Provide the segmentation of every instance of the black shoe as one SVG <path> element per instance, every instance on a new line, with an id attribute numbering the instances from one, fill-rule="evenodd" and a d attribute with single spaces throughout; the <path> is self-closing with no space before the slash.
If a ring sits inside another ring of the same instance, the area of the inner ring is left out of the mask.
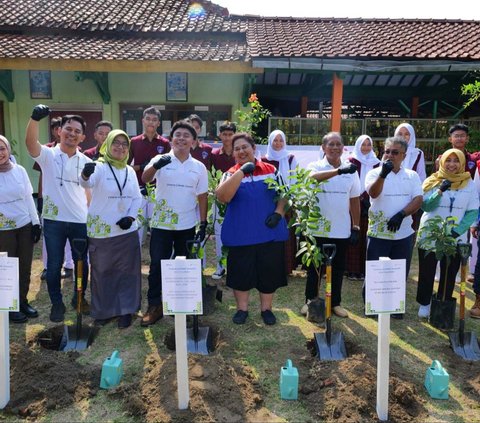
<path id="1" fill-rule="evenodd" d="M 119 329 L 123 329 L 127 328 L 131 325 L 132 321 L 132 315 L 130 314 L 125 314 L 127 315 L 123 315 L 118 318 L 118 327 Z"/>
<path id="2" fill-rule="evenodd" d="M 40 279 L 43 281 L 45 281 L 47 276 L 47 269 L 45 269 L 47 268 L 43 269 L 42 274 L 41 272 Z"/>
<path id="3" fill-rule="evenodd" d="M 238 324 L 243 324 L 245 323 L 248 316 L 248 311 L 241 310 L 237 310 L 237 311 L 235 314 L 232 319 L 233 323 Z"/>
<path id="4" fill-rule="evenodd" d="M 274 314 L 273 314 L 271 310 L 266 310 L 261 312 L 261 316 L 263 320 L 266 325 L 274 325 L 276 322 L 276 318 Z"/>
<path id="5" fill-rule="evenodd" d="M 82 297 L 81 312 L 84 315 L 89 315 L 90 313 L 90 306 L 86 300 L 85 297 Z M 77 298 L 75 295 L 72 299 L 71 304 L 72 308 L 76 311 L 77 307 Z"/>
<path id="6" fill-rule="evenodd" d="M 29 318 L 34 318 L 38 317 L 38 311 L 31 306 L 28 302 L 24 302 L 20 303 L 20 311 L 24 314 Z"/>
<path id="7" fill-rule="evenodd" d="M 9 321 L 15 323 L 24 323 L 28 321 L 28 319 L 26 315 L 22 312 L 21 311 L 19 312 L 9 312 Z"/>
<path id="8" fill-rule="evenodd" d="M 73 269 L 70 269 L 64 268 L 61 273 L 61 277 L 62 279 L 71 278 L 73 277 Z"/>
<path id="9" fill-rule="evenodd" d="M 52 305 L 50 315 L 50 320 L 53 322 L 61 322 L 64 320 L 64 316 L 66 309 L 65 305 L 62 303 Z"/>
<path id="10" fill-rule="evenodd" d="M 396 314 L 391 314 L 391 318 L 399 320 L 403 320 L 404 319 L 404 315 L 400 313 Z"/>

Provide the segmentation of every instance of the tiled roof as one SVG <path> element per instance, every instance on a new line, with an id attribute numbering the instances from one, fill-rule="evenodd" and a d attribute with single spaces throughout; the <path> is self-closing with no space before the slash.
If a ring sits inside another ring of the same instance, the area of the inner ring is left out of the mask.
<path id="1" fill-rule="evenodd" d="M 247 41 L 250 57 L 287 57 L 354 58 L 439 59 L 480 60 L 480 22 L 475 21 L 362 19 L 338 19 L 250 18 L 248 22 Z"/>
<path id="2" fill-rule="evenodd" d="M 179 60 L 222 61 L 246 61 L 246 46 L 243 41 L 231 40 L 210 41 L 203 38 L 182 40 L 176 39 L 160 39 L 151 37 L 133 38 L 124 38 L 101 36 L 96 37 L 86 36 L 81 36 L 29 35 L 0 34 L 0 58 L 57 59 L 67 60 L 72 59 L 93 60 L 97 59 L 112 60 Z"/>
<path id="3" fill-rule="evenodd" d="M 225 32 L 244 32 L 246 28 L 245 22 L 240 19 L 229 19 L 228 10 L 222 7 L 205 0 L 190 1 L 180 0 L 0 0 L 0 27 L 47 28 L 80 31 L 149 32 L 178 31 L 197 32 L 202 31 Z M 201 5 L 203 9 L 193 5 Z"/>

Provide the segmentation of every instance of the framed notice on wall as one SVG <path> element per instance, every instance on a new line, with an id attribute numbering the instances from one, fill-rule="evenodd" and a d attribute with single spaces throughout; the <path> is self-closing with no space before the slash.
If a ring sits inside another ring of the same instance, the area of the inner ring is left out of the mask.
<path id="1" fill-rule="evenodd" d="M 29 71 L 30 87 L 30 95 L 32 99 L 52 99 L 51 76 L 51 71 Z"/>
<path id="2" fill-rule="evenodd" d="M 173 73 L 167 72 L 166 75 L 166 101 L 181 101 L 186 102 L 188 99 L 188 74 L 184 72 L 177 72 Z"/>

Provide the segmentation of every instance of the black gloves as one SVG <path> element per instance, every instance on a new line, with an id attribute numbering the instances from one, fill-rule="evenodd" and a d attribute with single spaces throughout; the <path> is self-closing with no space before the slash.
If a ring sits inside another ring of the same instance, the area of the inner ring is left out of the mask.
<path id="1" fill-rule="evenodd" d="M 365 197 L 361 196 L 360 199 L 360 204 L 361 216 L 364 217 L 368 217 L 368 214 L 370 206 L 371 206 L 370 201 L 368 196 Z"/>
<path id="2" fill-rule="evenodd" d="M 359 243 L 360 235 L 360 230 L 355 228 L 352 228 L 351 230 L 351 234 L 349 240 L 350 245 L 355 246 Z"/>
<path id="3" fill-rule="evenodd" d="M 251 162 L 248 162 L 244 164 L 240 167 L 240 169 L 245 175 L 253 173 L 255 168 L 255 164 Z"/>
<path id="4" fill-rule="evenodd" d="M 459 237 L 461 235 L 458 233 L 453 229 L 451 231 L 451 236 L 455 239 Z"/>
<path id="5" fill-rule="evenodd" d="M 82 171 L 82 175 L 87 179 L 94 173 L 96 164 L 95 162 L 90 162 L 85 164 L 83 169 Z"/>
<path id="6" fill-rule="evenodd" d="M 157 170 L 158 170 L 169 164 L 171 161 L 171 155 L 162 155 L 153 165 L 153 167 Z"/>
<path id="7" fill-rule="evenodd" d="M 127 230 L 131 227 L 134 220 L 133 218 L 127 216 L 122 218 L 118 221 L 115 223 L 123 230 Z"/>
<path id="8" fill-rule="evenodd" d="M 143 172 L 146 166 L 149 164 L 149 160 L 146 161 L 140 165 L 140 170 Z"/>
<path id="9" fill-rule="evenodd" d="M 355 164 L 351 163 L 347 165 L 339 168 L 338 169 L 338 175 L 347 174 L 352 174 L 356 172 L 357 171 L 357 167 Z"/>
<path id="10" fill-rule="evenodd" d="M 42 229 L 41 225 L 37 224 L 36 224 L 32 226 L 31 232 L 31 236 L 33 243 L 37 243 L 40 239 L 42 231 Z"/>
<path id="11" fill-rule="evenodd" d="M 43 208 L 43 199 L 42 197 L 38 198 L 37 196 L 37 201 L 36 206 L 37 204 L 37 210 L 40 215 L 42 214 Z"/>
<path id="12" fill-rule="evenodd" d="M 201 222 L 200 223 L 199 228 L 195 235 L 195 241 L 197 241 L 201 243 L 203 242 L 206 236 L 206 233 L 207 221 L 203 221 Z"/>
<path id="13" fill-rule="evenodd" d="M 450 188 L 452 183 L 449 180 L 445 179 L 445 181 L 444 179 L 439 187 L 439 189 L 442 193 L 444 192 Z"/>
<path id="14" fill-rule="evenodd" d="M 279 213 L 275 212 L 271 214 L 266 218 L 265 223 L 266 226 L 272 229 L 276 227 L 280 221 L 281 221 L 282 217 Z"/>
<path id="15" fill-rule="evenodd" d="M 45 105 L 40 104 L 36 106 L 35 106 L 32 112 L 31 119 L 37 121 L 39 121 L 49 115 L 50 111 L 49 107 Z"/>
<path id="16" fill-rule="evenodd" d="M 401 211 L 397 213 L 393 216 L 390 219 L 387 223 L 387 227 L 389 231 L 396 232 L 398 231 L 405 216 L 405 213 L 402 209 Z"/>
<path id="17" fill-rule="evenodd" d="M 148 191 L 146 186 L 142 186 L 141 188 L 140 186 L 140 191 L 142 195 L 142 196 L 146 196 L 148 195 Z"/>
<path id="18" fill-rule="evenodd" d="M 384 179 L 386 178 L 388 174 L 392 171 L 394 166 L 392 161 L 388 160 L 384 162 L 383 162 L 380 174 L 379 176 Z"/>

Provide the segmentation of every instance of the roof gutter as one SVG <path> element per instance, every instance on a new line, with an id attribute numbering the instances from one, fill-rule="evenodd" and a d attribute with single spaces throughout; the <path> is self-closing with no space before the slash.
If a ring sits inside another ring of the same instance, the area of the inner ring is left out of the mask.
<path id="1" fill-rule="evenodd" d="M 449 60 L 415 60 L 405 61 L 383 60 L 362 60 L 340 59 L 304 58 L 256 58 L 252 60 L 252 67 L 276 69 L 311 70 L 334 72 L 396 72 L 402 73 L 409 72 L 451 72 L 480 70 L 480 61 L 470 61 L 466 62 Z"/>

